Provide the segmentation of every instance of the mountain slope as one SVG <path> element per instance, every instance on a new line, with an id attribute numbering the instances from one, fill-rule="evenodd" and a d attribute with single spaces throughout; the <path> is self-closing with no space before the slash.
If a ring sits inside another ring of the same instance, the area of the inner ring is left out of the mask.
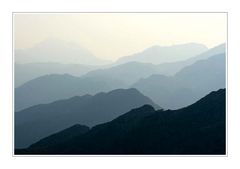
<path id="1" fill-rule="evenodd" d="M 70 141 L 70 140 L 75 138 L 86 133 L 90 130 L 89 127 L 83 125 L 77 124 L 76 124 L 55 134 L 53 134 L 41 140 L 41 141 L 37 146 L 42 148 L 40 149 L 47 149 L 49 147 L 55 147 L 55 145 L 60 145 L 65 143 L 66 142 Z"/>
<path id="2" fill-rule="evenodd" d="M 154 65 L 149 63 L 131 62 L 113 66 L 109 68 L 101 69 L 94 70 L 89 72 L 85 75 L 82 77 L 101 78 L 109 78 L 124 82 L 126 84 L 130 85 L 134 83 L 140 79 L 141 78 L 145 78 L 153 74 L 155 74 L 159 73 L 157 65 Z"/>
<path id="3" fill-rule="evenodd" d="M 140 62 L 132 61 L 125 63 L 119 64 L 115 63 L 110 67 L 106 67 L 101 69 L 97 69 L 89 72 L 83 77 L 107 78 L 110 78 L 118 80 L 123 82 L 126 84 L 131 85 L 136 82 L 142 78 L 146 78 L 154 74 L 171 75 L 173 75 L 185 67 L 191 65 L 197 61 L 207 59 L 212 56 L 216 54 L 221 54 L 225 52 L 225 45 L 223 44 L 216 47 L 212 48 L 201 54 L 182 61 L 158 64 L 154 63 L 155 64 L 149 63 L 144 63 Z"/>
<path id="4" fill-rule="evenodd" d="M 144 94 L 148 96 L 155 102 L 160 105 L 165 109 L 176 109 L 184 107 L 193 103 L 211 91 L 220 89 L 225 87 L 225 72 L 225 54 L 219 54 L 221 55 L 216 55 L 209 58 L 205 60 L 201 60 L 191 65 L 184 68 L 173 76 L 153 75 L 147 78 L 139 80 L 139 81 L 132 85 L 132 87 L 136 88 Z"/>
<path id="5" fill-rule="evenodd" d="M 49 104 L 37 105 L 23 110 L 15 113 L 15 147 L 26 147 L 44 137 L 77 123 L 86 125 L 91 126 L 112 120 L 113 119 L 131 109 L 141 106 L 145 104 L 149 104 L 159 109 L 160 107 L 152 102 L 150 99 L 143 95 L 135 89 L 119 89 L 106 93 L 99 93 L 93 96 L 89 95 L 73 97 L 69 99 L 57 101 Z"/>
<path id="6" fill-rule="evenodd" d="M 26 82 L 38 77 L 45 75 L 52 74 L 69 74 L 73 76 L 80 76 L 86 73 L 95 69 L 99 68 L 99 66 L 94 66 L 75 64 L 65 64 L 55 63 L 51 63 L 47 62 L 49 63 L 37 63 L 19 64 L 15 64 L 14 70 L 15 72 L 14 81 L 15 79 L 15 88 L 20 86 Z"/>
<path id="7" fill-rule="evenodd" d="M 226 45 L 225 43 L 214 47 L 200 54 L 185 60 L 181 61 L 165 63 L 159 64 L 158 67 L 159 74 L 168 75 L 174 75 L 182 69 L 187 66 L 191 65 L 197 61 L 202 60 L 204 60 L 210 58 L 212 56 L 226 53 Z"/>
<path id="8" fill-rule="evenodd" d="M 157 65 L 147 63 L 131 62 L 119 65 L 110 66 L 104 66 L 104 68 L 95 70 L 88 73 L 82 77 L 75 77 L 66 75 L 46 75 L 33 79 L 22 85 L 16 88 L 15 93 L 15 110 L 18 111 L 36 104 L 47 103 L 61 99 L 68 98 L 77 95 L 91 94 L 95 94 L 101 91 L 108 91 L 113 90 L 119 88 L 126 88 L 132 85 L 142 78 L 146 78 L 154 74 L 162 74 L 166 75 L 175 73 L 184 67 L 193 64 L 195 61 L 210 57 L 210 54 L 218 53 L 224 51 L 225 51 L 225 44 L 215 47 L 200 55 L 190 59 L 184 61 L 172 63 L 168 63 Z M 24 70 L 24 75 L 32 77 L 32 73 L 35 73 L 35 69 L 41 69 L 44 74 L 48 69 L 40 64 L 27 64 L 29 65 L 33 65 L 34 69 L 30 69 L 24 68 L 28 73 Z M 15 75 L 16 83 L 18 79 L 22 80 L 26 76 L 21 76 L 21 72 L 16 65 L 15 71 Z M 54 72 L 59 70 L 52 65 L 50 70 Z M 79 74 L 80 76 L 81 72 L 79 68 Z M 95 68 L 93 65 L 90 69 Z M 82 73 L 86 70 L 82 70 Z"/>
<path id="9" fill-rule="evenodd" d="M 168 46 L 153 46 L 139 53 L 134 54 L 129 56 L 122 57 L 116 62 L 119 63 L 125 63 L 134 61 L 139 62 L 146 63 L 159 64 L 167 62 L 173 62 L 187 59 L 197 55 L 206 51 L 207 51 L 207 47 L 201 44 L 193 43 L 189 43 L 185 44 L 176 45 Z"/>
<path id="10" fill-rule="evenodd" d="M 218 155 L 226 153 L 226 138 L 225 125 L 226 117 L 225 110 L 226 98 L 225 89 L 222 89 L 215 92 L 212 92 L 192 105 L 178 110 L 156 111 L 149 105 L 142 106 L 118 117 L 110 122 L 95 126 L 89 131 L 63 143 L 52 146 L 42 140 L 30 146 L 28 149 L 15 151 L 16 154 L 153 154 L 176 155 L 201 155 L 199 154 L 212 155 L 214 154 Z"/>
<path id="11" fill-rule="evenodd" d="M 95 94 L 99 92 L 105 92 L 113 90 L 119 88 L 124 88 L 127 86 L 121 82 L 115 79 L 107 78 L 99 78 L 77 77 L 66 74 L 61 75 L 55 74 L 50 74 L 52 75 L 47 75 L 39 77 L 30 81 L 15 89 L 15 111 L 19 111 L 34 105 L 48 103 L 58 100 L 63 99 L 69 98 L 77 95 L 81 96 L 87 94 Z"/>

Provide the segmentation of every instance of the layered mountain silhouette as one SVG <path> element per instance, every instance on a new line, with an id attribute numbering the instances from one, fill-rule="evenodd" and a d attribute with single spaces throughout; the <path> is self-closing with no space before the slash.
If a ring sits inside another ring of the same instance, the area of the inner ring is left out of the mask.
<path id="1" fill-rule="evenodd" d="M 55 38 L 50 38 L 43 41 L 30 48 L 26 49 L 19 49 L 15 50 L 15 62 L 23 64 L 24 63 L 31 63 L 54 62 L 66 64 L 77 64 L 96 65 L 100 65 L 110 63 L 109 61 L 99 59 L 94 56 L 91 52 L 84 48 L 72 42 L 66 42 L 62 40 Z"/>
<path id="2" fill-rule="evenodd" d="M 29 107 L 34 105 L 52 102 L 58 100 L 68 98 L 75 96 L 79 96 L 87 94 L 95 94 L 99 92 L 105 92 L 113 90 L 119 88 L 124 88 L 127 86 L 123 83 L 115 79 L 107 78 L 99 78 L 77 77 L 66 74 L 62 75 L 54 74 L 46 75 L 32 80 L 26 83 L 15 89 L 15 112 Z"/>
<path id="3" fill-rule="evenodd" d="M 35 142 L 51 134 L 64 129 L 72 125 L 77 123 L 89 126 L 92 126 L 109 121 L 126 112 L 131 109 L 147 104 L 151 105 L 157 109 L 161 108 L 153 102 L 147 97 L 143 95 L 135 89 L 118 89 L 105 93 L 101 92 L 93 96 L 89 95 L 80 96 L 76 96 L 69 99 L 57 101 L 52 103 L 48 104 L 37 105 L 23 110 L 15 113 L 15 147 L 19 148 L 26 147 Z"/>
<path id="4" fill-rule="evenodd" d="M 203 45 L 195 43 L 167 46 L 153 46 L 141 52 L 121 58 L 114 63 L 96 58 L 90 51 L 76 44 L 62 41 L 58 39 L 48 39 L 28 49 L 15 50 L 15 144 L 15 154 L 153 154 L 178 155 L 183 154 L 187 155 L 198 154 L 225 154 L 225 118 L 225 92 L 226 82 L 225 65 L 226 61 L 225 52 L 225 43 L 210 49 Z"/>
<path id="5" fill-rule="evenodd" d="M 212 91 L 217 90 L 221 88 L 225 88 L 225 54 L 220 54 L 208 58 L 204 60 L 200 60 L 189 66 L 187 66 L 173 76 L 153 75 L 147 78 L 139 80 L 139 81 L 132 85 L 132 87 L 136 88 L 144 94 L 151 98 L 155 102 L 160 105 L 165 109 L 176 109 L 184 107 L 193 103 L 208 93 Z"/>
<path id="6" fill-rule="evenodd" d="M 130 85 L 134 83 L 140 79 L 143 78 L 147 77 L 153 74 L 157 74 L 161 73 L 161 68 L 157 65 L 156 65 L 149 63 L 131 62 L 113 66 L 109 68 L 99 69 L 94 70 L 87 73 L 88 74 L 83 75 L 83 77 L 100 78 L 109 78 L 124 82 L 126 84 Z"/>
<path id="7" fill-rule="evenodd" d="M 122 57 L 116 62 L 119 63 L 125 63 L 135 61 L 139 62 L 148 63 L 159 64 L 167 62 L 174 62 L 182 60 L 185 60 L 202 53 L 208 50 L 209 49 L 205 46 L 201 44 L 193 43 L 188 43 L 186 44 L 175 45 L 169 46 L 153 46 L 139 53 L 134 54 L 129 56 Z"/>
<path id="8" fill-rule="evenodd" d="M 187 66 L 191 65 L 197 61 L 205 59 L 207 59 L 212 56 L 216 55 L 223 54 L 226 52 L 226 47 L 225 43 L 214 47 L 208 50 L 207 51 L 195 56 L 185 60 L 181 61 L 173 62 L 163 63 L 158 65 L 158 68 L 159 74 L 166 75 L 174 75 L 182 69 Z"/>
<path id="9" fill-rule="evenodd" d="M 222 44 L 202 54 L 187 60 L 178 62 L 156 65 L 149 63 L 131 62 L 118 65 L 110 66 L 105 66 L 100 69 L 94 70 L 80 77 L 76 77 L 67 75 L 54 75 L 56 74 L 46 75 L 42 76 L 29 81 L 22 85 L 16 88 L 15 93 L 15 110 L 18 111 L 23 109 L 37 104 L 48 103 L 54 101 L 71 97 L 77 95 L 91 94 L 95 94 L 102 91 L 108 91 L 120 88 L 136 87 L 137 87 L 161 105 L 162 98 L 158 99 L 153 96 L 144 90 L 142 88 L 139 84 L 143 81 L 139 79 L 148 78 L 150 82 L 152 79 L 151 75 L 159 74 L 167 75 L 172 74 L 176 74 L 176 71 L 180 70 L 189 65 L 193 67 L 195 62 L 201 60 L 210 58 L 213 54 L 225 51 L 225 46 L 226 45 Z M 186 98 L 186 104 L 183 100 L 183 103 L 175 106 L 174 104 L 170 107 L 163 102 L 163 107 L 168 108 L 178 108 L 193 103 L 191 94 L 189 103 Z M 26 76 L 30 75 L 35 74 L 35 71 L 31 71 L 31 69 L 23 68 Z M 167 101 L 170 94 L 175 92 L 169 88 L 170 92 L 168 95 L 162 95 L 167 97 L 162 99 Z M 181 91 L 176 91 L 185 94 L 184 90 L 190 90 L 187 86 Z M 205 93 L 193 101 L 195 101 L 205 95 Z M 43 69 L 42 73 L 48 71 L 48 69 Z M 160 94 L 154 90 L 149 91 L 151 92 Z M 72 73 L 70 68 L 68 73 Z M 79 68 L 79 75 L 81 75 L 81 72 Z M 186 97 L 190 95 L 186 92 Z M 35 66 L 35 70 L 36 68 L 42 66 Z M 93 68 L 93 70 L 95 66 L 93 66 L 89 69 Z M 24 75 L 19 79 L 23 79 Z M 179 84 L 180 88 L 183 84 Z M 15 76 L 16 79 L 19 76 Z M 178 84 L 174 82 L 176 86 Z M 85 70 L 81 71 L 84 72 Z"/>
<path id="10" fill-rule="evenodd" d="M 78 125 L 67 129 L 43 139 L 37 142 L 26 149 L 19 149 L 15 150 L 15 154 L 101 154 L 125 154 L 151 154 L 174 155 L 222 155 L 226 153 L 226 131 L 225 124 L 226 116 L 225 112 L 226 106 L 225 93 L 225 89 L 221 89 L 211 93 L 190 106 L 177 110 L 155 110 L 151 105 L 145 105 L 139 108 L 134 109 L 109 122 L 98 125 L 85 132 L 78 132 L 76 128 L 82 131 L 82 127 Z"/>
<path id="11" fill-rule="evenodd" d="M 173 75 L 185 67 L 191 65 L 197 61 L 201 60 L 206 59 L 215 55 L 225 53 L 225 44 L 220 45 L 208 50 L 205 52 L 199 55 L 192 57 L 189 59 L 182 61 L 159 64 L 157 64 L 136 62 L 136 61 L 124 63 L 119 65 L 115 64 L 111 67 L 110 67 L 99 69 L 94 70 L 87 73 L 84 77 L 109 78 L 114 78 L 125 83 L 130 85 L 136 82 L 142 78 L 145 78 L 154 74 L 169 75 Z"/>
<path id="12" fill-rule="evenodd" d="M 96 76 L 104 76 L 102 77 L 109 76 L 114 77 L 124 81 L 129 84 L 135 82 L 140 78 L 144 78 L 150 75 L 154 74 L 173 75 L 184 67 L 192 64 L 198 60 L 205 59 L 211 56 L 218 54 L 225 53 L 225 43 L 208 50 L 205 52 L 186 60 L 174 62 L 164 63 L 160 64 L 144 63 L 133 61 L 126 63 L 120 64 L 116 63 L 111 65 L 98 66 L 77 64 L 64 64 L 53 62 L 37 63 L 19 64 L 15 64 L 15 88 L 18 87 L 24 83 L 35 78 L 49 74 L 69 74 L 75 76 L 80 76 L 89 73 L 85 76 L 95 77 Z"/>
<path id="13" fill-rule="evenodd" d="M 52 74 L 68 74 L 74 76 L 80 76 L 86 73 L 95 69 L 99 68 L 100 66 L 81 65 L 79 64 L 67 64 L 55 63 L 51 63 L 47 62 L 49 63 L 37 63 L 19 64 L 15 64 L 15 70 L 14 68 L 15 74 L 15 88 L 20 86 L 26 82 L 32 80 L 41 76 Z"/>

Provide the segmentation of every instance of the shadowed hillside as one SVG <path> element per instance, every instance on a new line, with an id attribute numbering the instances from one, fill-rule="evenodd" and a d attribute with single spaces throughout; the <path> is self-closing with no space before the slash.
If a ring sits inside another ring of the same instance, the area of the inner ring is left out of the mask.
<path id="1" fill-rule="evenodd" d="M 16 88 L 31 80 L 32 80 L 41 76 L 52 74 L 68 74 L 74 76 L 80 76 L 86 73 L 95 69 L 99 68 L 101 66 L 94 66 L 75 64 L 70 64 L 50 63 L 29 63 L 27 64 L 15 64 L 15 70 L 14 68 L 15 74 L 15 85 L 14 87 Z"/>
<path id="2" fill-rule="evenodd" d="M 89 78 L 77 77 L 66 74 L 62 75 L 54 74 L 50 74 L 52 75 L 47 75 L 34 79 L 15 89 L 15 111 L 19 111 L 34 105 L 47 103 L 76 96 L 79 96 L 87 94 L 95 94 L 101 92 L 107 92 L 119 88 L 124 88 L 127 86 L 120 81 L 114 79 L 108 78 Z"/>
<path id="3" fill-rule="evenodd" d="M 165 109 L 177 109 L 189 105 L 193 103 L 208 93 L 214 90 L 217 90 L 221 88 L 225 88 L 225 76 L 226 78 L 225 71 L 225 54 L 219 54 L 221 55 L 216 55 L 209 58 L 205 60 L 200 60 L 193 64 L 184 68 L 180 71 L 174 76 L 154 75 L 144 79 L 139 80 L 139 81 L 132 85 L 132 87 L 136 88 L 144 94 L 151 98 L 155 102 L 160 105 Z"/>
<path id="4" fill-rule="evenodd" d="M 32 145 L 27 149 L 15 150 L 15 154 L 150 154 L 179 155 L 183 154 L 188 155 L 214 155 L 226 154 L 225 125 L 226 116 L 225 112 L 226 106 L 225 93 L 225 89 L 222 89 L 215 92 L 212 92 L 195 103 L 185 108 L 177 110 L 169 110 L 165 111 L 161 110 L 155 111 L 153 107 L 149 105 L 145 105 L 141 107 L 132 110 L 107 123 L 101 124 L 94 127 L 85 134 L 79 133 L 79 135 L 69 140 L 52 145 L 53 136 L 44 139 Z M 75 131 L 72 132 L 68 131 L 71 136 Z"/>
<path id="5" fill-rule="evenodd" d="M 93 96 L 89 95 L 80 96 L 76 96 L 69 99 L 57 101 L 52 103 L 48 104 L 37 105 L 23 110 L 15 113 L 15 147 L 26 147 L 42 138 L 77 123 L 86 125 L 91 127 L 92 126 L 109 121 L 124 113 L 133 108 L 141 106 L 145 104 L 149 104 L 158 109 L 160 109 L 160 107 L 154 103 L 147 97 L 143 95 L 135 89 L 120 89 L 105 93 L 99 93 Z"/>

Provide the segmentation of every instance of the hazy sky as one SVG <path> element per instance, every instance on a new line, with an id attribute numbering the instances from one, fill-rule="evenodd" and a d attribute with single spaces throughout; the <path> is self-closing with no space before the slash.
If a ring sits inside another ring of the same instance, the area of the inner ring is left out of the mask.
<path id="1" fill-rule="evenodd" d="M 80 13 L 76 14 L 14 14 L 14 24 L 15 46 L 16 49 L 33 47 L 31 46 L 48 38 L 58 38 L 67 41 L 74 42 L 90 50 L 97 57 L 115 61 L 118 57 L 129 55 L 142 50 L 153 45 L 171 45 L 191 42 L 195 42 L 204 44 L 208 47 L 212 47 L 217 45 L 226 41 L 227 31 L 227 17 L 225 13 Z"/>

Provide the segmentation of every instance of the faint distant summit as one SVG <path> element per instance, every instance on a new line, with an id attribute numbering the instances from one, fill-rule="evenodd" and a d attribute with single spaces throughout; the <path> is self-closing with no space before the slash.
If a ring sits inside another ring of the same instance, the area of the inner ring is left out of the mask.
<path id="1" fill-rule="evenodd" d="M 109 61 L 104 60 L 97 58 L 88 50 L 77 44 L 73 42 L 66 42 L 62 40 L 55 38 L 49 38 L 37 44 L 30 48 L 24 49 L 16 49 L 15 52 L 15 62 L 18 63 L 33 63 L 52 62 L 68 64 L 77 64 L 96 65 L 101 65 L 109 63 Z"/>

